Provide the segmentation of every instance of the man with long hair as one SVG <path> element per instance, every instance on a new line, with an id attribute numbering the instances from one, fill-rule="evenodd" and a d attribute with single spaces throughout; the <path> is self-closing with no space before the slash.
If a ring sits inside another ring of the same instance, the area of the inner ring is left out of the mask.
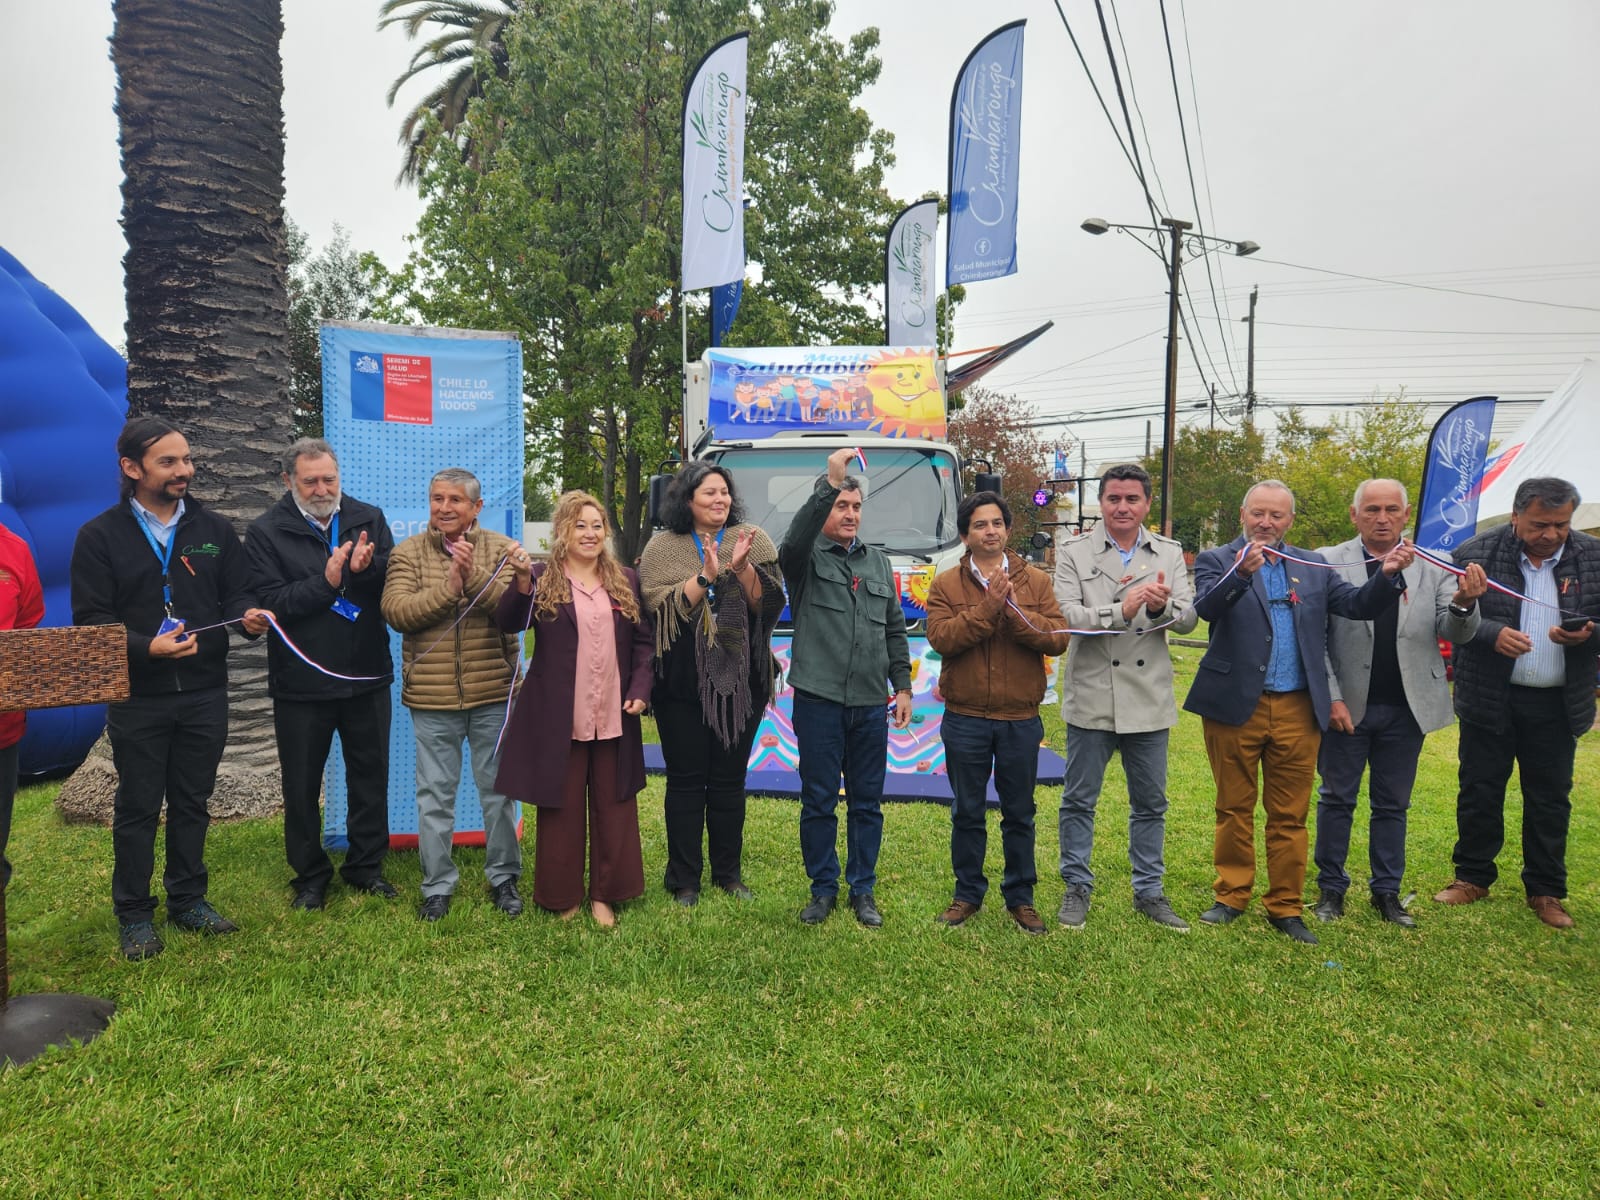
<path id="1" fill-rule="evenodd" d="M 238 622 L 249 637 L 266 632 L 270 613 L 254 606 L 247 559 L 230 521 L 206 508 L 188 492 L 195 468 L 187 439 L 175 427 L 156 417 L 129 419 L 117 440 L 122 501 L 81 527 L 74 546 L 70 574 L 74 623 L 82 625 L 120 624 L 126 627 L 131 697 L 108 708 L 107 727 L 118 779 L 114 803 L 112 896 L 124 957 L 140 961 L 165 949 L 153 926 L 155 902 L 150 890 L 156 833 L 164 800 L 167 807 L 165 885 L 169 923 L 185 931 L 217 936 L 238 929 L 207 901 L 208 875 L 202 854 L 209 823 L 208 803 L 227 736 L 228 626 Z"/>

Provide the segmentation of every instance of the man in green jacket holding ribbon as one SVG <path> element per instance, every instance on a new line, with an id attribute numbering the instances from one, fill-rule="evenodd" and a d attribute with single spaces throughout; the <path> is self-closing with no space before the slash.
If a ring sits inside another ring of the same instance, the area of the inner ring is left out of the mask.
<path id="1" fill-rule="evenodd" d="M 893 692 L 894 728 L 905 729 L 911 718 L 910 664 L 904 617 L 888 556 L 857 538 L 864 496 L 860 480 L 846 474 L 854 449 L 842 447 L 827 458 L 827 472 L 795 517 L 778 552 L 794 626 L 789 679 L 794 689 L 793 722 L 798 745 L 801 786 L 800 842 L 812 895 L 799 917 L 806 924 L 821 924 L 835 908 L 840 870 L 835 813 L 842 775 L 846 797 L 848 861 L 845 868 L 851 906 L 860 924 L 874 929 L 883 923 L 874 899 L 875 871 L 882 835 L 881 800 L 886 769 L 889 691 Z"/>

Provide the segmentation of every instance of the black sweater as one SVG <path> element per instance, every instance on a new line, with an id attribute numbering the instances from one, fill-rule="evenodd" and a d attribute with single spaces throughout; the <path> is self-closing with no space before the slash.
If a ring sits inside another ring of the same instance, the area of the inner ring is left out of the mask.
<path id="1" fill-rule="evenodd" d="M 339 700 L 391 684 L 393 673 L 389 634 L 380 606 L 388 561 L 395 542 L 381 509 L 343 495 L 339 511 L 339 544 L 351 544 L 364 532 L 375 550 L 371 564 L 361 573 L 345 569 L 343 589 L 331 587 L 325 577 L 330 545 L 308 522 L 287 490 L 281 500 L 250 525 L 244 542 L 253 588 L 262 606 L 270 610 L 305 654 L 327 669 L 345 675 L 379 677 L 373 681 L 355 682 L 331 678 L 303 663 L 276 635 L 269 641 L 268 684 L 272 697 L 294 701 Z M 332 604 L 341 594 L 361 611 L 354 623 L 332 611 Z"/>
<path id="2" fill-rule="evenodd" d="M 160 563 L 141 529 L 141 519 L 125 500 L 81 526 L 74 544 L 70 572 L 73 621 L 80 625 L 123 624 L 127 629 L 131 693 L 139 697 L 226 687 L 228 629 L 215 629 L 198 634 L 199 652 L 182 658 L 152 658 L 148 649 L 165 616 Z M 240 541 L 229 520 L 204 508 L 196 499 L 186 498 L 184 515 L 172 535 L 175 542 L 169 568 L 173 613 L 192 629 L 239 617 L 257 604 L 249 586 L 249 570 Z"/>

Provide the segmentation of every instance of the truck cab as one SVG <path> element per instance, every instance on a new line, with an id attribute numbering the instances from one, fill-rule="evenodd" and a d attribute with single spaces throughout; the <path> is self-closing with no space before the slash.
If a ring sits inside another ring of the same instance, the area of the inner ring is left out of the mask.
<path id="1" fill-rule="evenodd" d="M 733 473 L 749 519 L 779 544 L 825 468 L 827 457 L 842 446 L 858 449 L 866 464 L 851 467 L 864 486 L 861 538 L 887 553 L 895 569 L 908 626 L 919 632 L 932 575 L 957 563 L 964 549 L 956 527 L 956 508 L 963 494 L 960 460 L 945 436 L 945 406 L 941 379 L 932 351 L 879 347 L 821 347 L 805 349 L 714 350 L 687 368 L 683 434 L 691 457 L 718 461 Z M 979 475 L 978 489 L 999 488 L 998 475 Z M 658 488 L 652 486 L 651 521 L 655 520 Z"/>

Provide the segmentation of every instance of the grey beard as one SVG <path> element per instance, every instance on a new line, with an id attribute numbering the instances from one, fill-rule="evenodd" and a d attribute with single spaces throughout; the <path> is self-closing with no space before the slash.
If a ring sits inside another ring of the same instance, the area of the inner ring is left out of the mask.
<path id="1" fill-rule="evenodd" d="M 322 521 L 327 521 L 338 509 L 342 499 L 342 494 L 337 494 L 327 499 L 316 499 L 303 502 L 303 507 L 305 511 L 310 513 Z"/>

